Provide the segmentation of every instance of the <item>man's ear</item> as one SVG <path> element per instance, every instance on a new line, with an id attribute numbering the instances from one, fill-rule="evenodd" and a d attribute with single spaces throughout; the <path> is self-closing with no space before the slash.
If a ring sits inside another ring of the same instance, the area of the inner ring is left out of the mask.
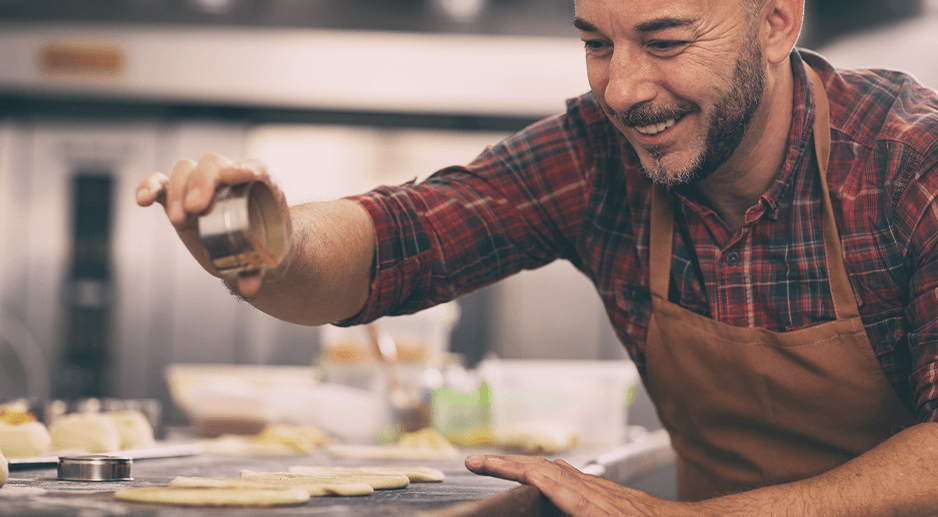
<path id="1" fill-rule="evenodd" d="M 763 54 L 769 63 L 777 64 L 787 59 L 799 36 L 803 25 L 804 9 L 804 0 L 766 0 L 759 15 L 759 34 L 763 49 Z"/>

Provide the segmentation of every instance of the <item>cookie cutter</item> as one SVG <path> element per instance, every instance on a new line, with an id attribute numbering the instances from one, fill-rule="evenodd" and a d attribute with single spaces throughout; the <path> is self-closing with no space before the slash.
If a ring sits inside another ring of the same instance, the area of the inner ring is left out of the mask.
<path id="1" fill-rule="evenodd" d="M 212 203 L 198 219 L 198 229 L 201 242 L 213 268 L 222 276 L 230 276 L 260 272 L 278 267 L 287 257 L 291 236 L 289 226 L 289 217 L 285 203 L 281 204 L 270 185 L 263 181 L 253 181 L 236 185 L 223 185 L 217 190 Z"/>
<path id="2" fill-rule="evenodd" d="M 129 481 L 133 480 L 131 471 L 133 460 L 128 457 L 96 454 L 91 455 L 71 456 L 60 457 L 58 463 L 58 479 L 70 481 Z"/>

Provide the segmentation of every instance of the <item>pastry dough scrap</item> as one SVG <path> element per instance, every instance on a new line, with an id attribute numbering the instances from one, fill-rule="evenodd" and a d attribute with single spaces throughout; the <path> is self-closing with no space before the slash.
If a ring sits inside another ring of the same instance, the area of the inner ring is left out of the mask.
<path id="1" fill-rule="evenodd" d="M 119 500 L 126 501 L 184 506 L 213 507 L 270 507 L 303 505 L 311 497 L 305 489 L 295 487 L 274 489 L 260 488 L 190 488 L 169 486 L 171 487 L 143 487 L 122 489 L 115 492 L 114 497 Z"/>
<path id="2" fill-rule="evenodd" d="M 363 496 L 372 494 L 374 489 L 371 485 L 361 482 L 346 482 L 339 480 L 323 480 L 301 478 L 286 480 L 275 480 L 263 478 L 213 478 L 185 477 L 179 476 L 172 480 L 171 487 L 200 488 L 275 489 L 292 488 L 304 489 L 310 497 L 337 496 Z"/>
<path id="3" fill-rule="evenodd" d="M 288 472 L 316 476 L 329 476 L 363 474 L 399 474 L 406 475 L 411 483 L 430 482 L 442 482 L 445 478 L 445 474 L 440 470 L 435 468 L 414 466 L 398 467 L 384 466 L 346 467 L 334 466 L 290 466 Z"/>
<path id="4" fill-rule="evenodd" d="M 365 483 L 377 490 L 395 489 L 406 488 L 410 481 L 407 475 L 401 474 L 376 474 L 370 473 L 330 475 L 326 476 L 284 472 L 257 472 L 249 470 L 241 470 L 241 479 L 263 480 L 267 482 L 284 483 L 316 482 L 327 483 Z"/>

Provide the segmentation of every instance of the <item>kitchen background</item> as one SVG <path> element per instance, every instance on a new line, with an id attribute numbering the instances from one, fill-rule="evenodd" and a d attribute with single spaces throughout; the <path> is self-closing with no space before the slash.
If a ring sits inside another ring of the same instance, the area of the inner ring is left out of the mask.
<path id="1" fill-rule="evenodd" d="M 265 160 L 283 184 L 291 203 L 355 193 L 381 183 L 391 184 L 424 177 L 443 166 L 470 161 L 484 147 L 540 118 L 563 110 L 563 100 L 587 90 L 581 45 L 571 24 L 572 0 L 0 0 L 0 399 L 21 396 L 158 398 L 175 419 L 162 371 L 171 363 L 310 365 L 318 359 L 322 330 L 278 322 L 235 300 L 188 256 L 158 208 L 142 209 L 134 203 L 134 187 L 151 170 L 169 171 L 176 160 L 215 151 L 236 159 L 254 157 Z M 472 366 L 488 353 L 507 358 L 618 359 L 624 357 L 591 285 L 568 264 L 557 263 L 461 298 L 461 316 L 450 345 Z M 840 66 L 887 66 L 911 71 L 930 87 L 938 86 L 938 0 L 809 1 L 801 46 L 820 50 Z M 629 420 L 655 428 L 654 411 L 641 397 Z"/>

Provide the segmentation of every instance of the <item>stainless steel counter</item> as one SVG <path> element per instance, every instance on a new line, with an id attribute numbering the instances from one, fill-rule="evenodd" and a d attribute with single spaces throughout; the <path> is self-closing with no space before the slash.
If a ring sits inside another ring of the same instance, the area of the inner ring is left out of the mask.
<path id="1" fill-rule="evenodd" d="M 218 515 L 248 516 L 263 515 L 381 516 L 428 515 L 451 517 L 480 515 L 520 517 L 561 514 L 534 487 L 470 473 L 463 465 L 463 456 L 444 461 L 422 461 L 413 463 L 441 469 L 448 477 L 441 483 L 413 483 L 405 489 L 375 491 L 371 496 L 313 498 L 304 506 L 272 509 L 202 509 L 122 502 L 114 499 L 111 493 L 124 487 L 166 486 L 175 476 L 237 477 L 242 469 L 262 471 L 283 471 L 294 465 L 365 465 L 392 464 L 386 461 L 341 460 L 319 452 L 308 456 L 274 457 L 219 456 L 205 454 L 187 457 L 137 459 L 133 465 L 133 482 L 77 482 L 56 480 L 56 469 L 50 466 L 25 468 L 21 466 L 12 471 L 7 483 L 0 491 L 0 515 L 78 517 L 101 517 L 135 515 L 168 517 Z M 609 450 L 579 450 L 561 457 L 583 470 L 623 483 L 669 463 L 673 457 L 665 434 L 651 433 L 621 447 Z M 492 451 L 469 451 L 468 454 Z"/>

